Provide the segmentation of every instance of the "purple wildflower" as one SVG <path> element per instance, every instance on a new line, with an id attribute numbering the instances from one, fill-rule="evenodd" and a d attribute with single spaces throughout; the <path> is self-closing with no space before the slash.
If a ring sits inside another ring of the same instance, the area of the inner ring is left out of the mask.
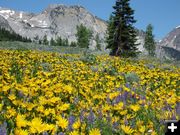
<path id="1" fill-rule="evenodd" d="M 95 120 L 95 118 L 92 108 L 90 108 L 90 112 L 88 117 L 87 120 L 88 118 L 88 123 L 91 124 L 93 124 Z"/>
<path id="2" fill-rule="evenodd" d="M 118 104 L 122 99 L 121 95 L 119 95 L 115 98 L 115 102 L 113 103 Z"/>
<path id="3" fill-rule="evenodd" d="M 126 101 L 129 93 L 126 91 L 125 91 L 122 96 L 122 101 L 123 99 L 124 104 L 126 104 Z"/>
<path id="4" fill-rule="evenodd" d="M 130 84 L 128 83 L 127 83 L 124 85 L 128 88 L 130 88 Z"/>
<path id="5" fill-rule="evenodd" d="M 74 100 L 74 104 L 77 104 L 79 102 L 79 98 L 77 97 L 75 97 Z"/>
<path id="6" fill-rule="evenodd" d="M 176 105 L 176 114 L 180 116 L 180 103 L 179 101 Z"/>
<path id="7" fill-rule="evenodd" d="M 111 104 L 110 98 L 108 97 L 107 96 L 106 101 L 108 104 Z"/>
<path id="8" fill-rule="evenodd" d="M 74 116 L 70 116 L 68 120 L 69 122 L 69 123 L 68 127 L 70 131 L 72 130 L 72 126 L 75 121 L 75 117 Z"/>
<path id="9" fill-rule="evenodd" d="M 120 87 L 116 90 L 121 91 L 122 91 L 122 87 Z"/>
<path id="10" fill-rule="evenodd" d="M 101 109 L 99 109 L 98 112 L 98 119 L 100 119 L 100 121 L 103 117 L 103 115 Z"/>
<path id="11" fill-rule="evenodd" d="M 107 115 L 106 119 L 108 122 L 109 124 L 111 121 L 111 117 L 109 111 L 108 113 L 108 117 Z"/>
<path id="12" fill-rule="evenodd" d="M 6 131 L 7 127 L 7 123 L 5 122 L 1 125 L 0 126 L 0 135 L 6 135 L 7 133 L 7 129 Z"/>
<path id="13" fill-rule="evenodd" d="M 114 122 L 112 125 L 114 129 L 117 129 L 119 127 L 119 123 L 118 122 Z"/>
<path id="14" fill-rule="evenodd" d="M 80 121 L 82 122 L 84 119 L 84 111 L 82 109 L 80 112 Z"/>
<path id="15" fill-rule="evenodd" d="M 47 132 L 43 132 L 43 135 L 48 135 L 48 133 Z"/>
<path id="16" fill-rule="evenodd" d="M 64 133 L 62 132 L 60 132 L 56 135 L 64 135 Z"/>

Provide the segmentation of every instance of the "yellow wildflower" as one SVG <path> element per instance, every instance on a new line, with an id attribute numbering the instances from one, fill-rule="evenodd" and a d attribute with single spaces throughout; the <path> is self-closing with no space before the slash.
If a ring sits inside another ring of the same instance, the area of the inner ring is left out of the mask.
<path id="1" fill-rule="evenodd" d="M 140 132 L 143 133 L 145 132 L 145 126 L 140 126 L 139 129 Z"/>
<path id="2" fill-rule="evenodd" d="M 121 128 L 125 134 L 132 134 L 134 131 L 130 126 L 122 125 L 121 124 Z"/>
<path id="3" fill-rule="evenodd" d="M 17 129 L 15 129 L 15 135 L 29 135 L 27 130 Z"/>
<path id="4" fill-rule="evenodd" d="M 135 112 L 139 111 L 140 110 L 140 106 L 137 104 L 135 105 L 130 105 L 130 109 L 131 109 Z"/>
<path id="5" fill-rule="evenodd" d="M 7 97 L 11 100 L 17 99 L 15 98 L 17 97 L 13 94 L 12 94 Z"/>
<path id="6" fill-rule="evenodd" d="M 2 110 L 3 106 L 3 104 L 0 104 L 0 112 Z"/>
<path id="7" fill-rule="evenodd" d="M 91 129 L 89 133 L 89 135 L 101 135 L 100 130 L 96 128 L 92 129 Z"/>
<path id="8" fill-rule="evenodd" d="M 44 125 L 42 123 L 42 119 L 40 118 L 35 118 L 30 122 L 32 123 L 29 123 L 30 128 L 30 132 L 33 133 L 42 133 L 45 129 L 44 130 Z"/>
<path id="9" fill-rule="evenodd" d="M 81 125 L 80 119 L 77 120 L 77 121 L 73 123 L 73 128 L 75 129 L 79 129 Z"/>
<path id="10" fill-rule="evenodd" d="M 68 120 L 60 116 L 58 116 L 56 117 L 58 121 L 57 120 L 58 127 L 59 125 L 62 129 L 66 129 L 68 125 Z"/>
<path id="11" fill-rule="evenodd" d="M 72 131 L 72 133 L 71 131 L 69 135 L 79 135 L 79 132 L 77 131 Z"/>
<path id="12" fill-rule="evenodd" d="M 27 122 L 25 119 L 25 116 L 23 115 L 18 114 L 16 118 L 16 124 L 18 128 L 25 127 L 26 127 L 28 123 Z"/>

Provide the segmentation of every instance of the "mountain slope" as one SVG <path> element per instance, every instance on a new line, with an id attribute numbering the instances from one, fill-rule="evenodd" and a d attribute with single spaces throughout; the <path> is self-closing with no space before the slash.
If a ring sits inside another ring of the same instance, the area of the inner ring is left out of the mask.
<path id="1" fill-rule="evenodd" d="M 13 31 L 10 26 L 8 22 L 4 17 L 0 15 L 0 26 L 1 30 L 2 28 L 11 32 Z"/>
<path id="2" fill-rule="evenodd" d="M 161 40 L 160 45 L 163 46 L 170 47 L 180 51 L 180 26 L 178 26 L 175 28 L 170 32 L 169 32 L 167 36 Z"/>
<path id="3" fill-rule="evenodd" d="M 50 5 L 49 7 L 42 12 L 38 14 L 28 13 L 20 11 L 16 11 L 5 8 L 0 8 L 0 15 L 1 15 L 6 19 L 13 30 L 17 33 L 23 36 L 28 37 L 32 39 L 36 37 L 37 35 L 41 40 L 46 34 L 48 39 L 53 38 L 57 38 L 55 37 L 60 36 L 63 38 L 68 38 L 70 42 L 71 41 L 75 41 L 76 39 L 75 35 L 76 31 L 76 26 L 82 24 L 84 25 L 93 31 L 94 38 L 96 34 L 99 34 L 100 38 L 103 41 L 104 40 L 107 26 L 106 22 L 96 17 L 91 14 L 84 8 L 80 6 L 76 6 L 54 5 Z M 95 47 L 95 43 L 92 39 L 92 45 L 91 49 Z"/>

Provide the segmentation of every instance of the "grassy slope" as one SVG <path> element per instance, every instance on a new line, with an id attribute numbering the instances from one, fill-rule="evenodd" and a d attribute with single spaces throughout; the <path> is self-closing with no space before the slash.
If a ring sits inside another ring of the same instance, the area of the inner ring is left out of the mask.
<path id="1" fill-rule="evenodd" d="M 55 52 L 64 53 L 77 54 L 82 53 L 86 50 L 82 48 L 71 47 L 57 46 L 53 46 L 43 45 L 32 43 L 27 43 L 21 42 L 15 41 L 17 42 L 13 42 L 5 41 L 7 42 L 2 41 L 4 42 L 0 42 L 0 49 L 6 49 L 21 50 L 35 50 L 46 51 Z"/>

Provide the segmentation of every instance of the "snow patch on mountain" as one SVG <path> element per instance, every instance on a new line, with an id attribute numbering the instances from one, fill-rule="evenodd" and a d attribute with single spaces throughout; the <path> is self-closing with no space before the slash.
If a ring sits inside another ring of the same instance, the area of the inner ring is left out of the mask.
<path id="1" fill-rule="evenodd" d="M 0 14 L 2 16 L 7 20 L 9 17 L 9 15 L 6 15 Z"/>
<path id="2" fill-rule="evenodd" d="M 180 28 L 180 25 L 176 27 L 176 29 Z"/>
<path id="3" fill-rule="evenodd" d="M 19 17 L 21 20 L 23 18 L 23 14 L 24 13 L 20 12 Z"/>

